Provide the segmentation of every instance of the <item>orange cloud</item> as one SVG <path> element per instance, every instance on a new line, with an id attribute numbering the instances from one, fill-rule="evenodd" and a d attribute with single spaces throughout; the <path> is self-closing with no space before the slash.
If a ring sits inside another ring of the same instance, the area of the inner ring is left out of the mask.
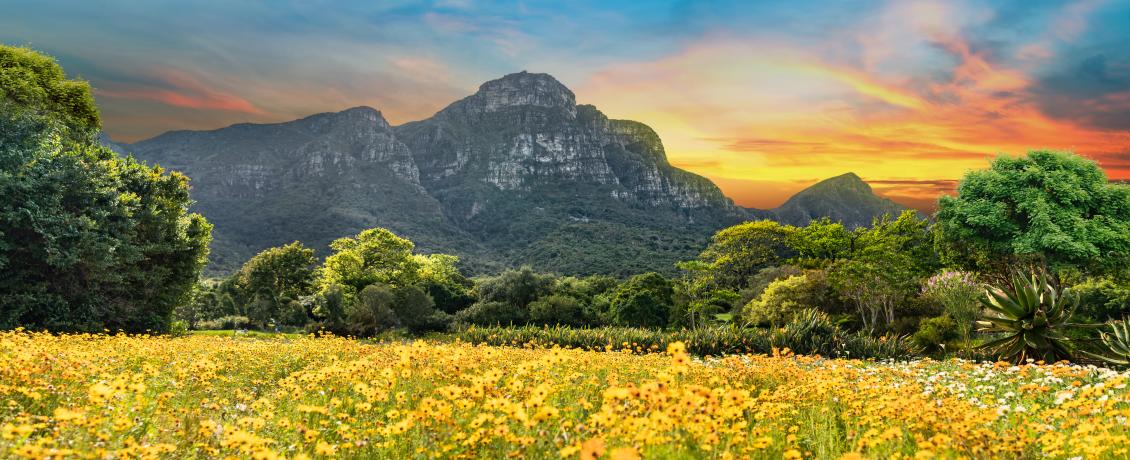
<path id="1" fill-rule="evenodd" d="M 1035 83 L 1024 59 L 1051 57 L 1049 47 L 1040 44 L 1016 51 L 1026 56 L 1013 65 L 970 44 L 950 18 L 984 21 L 983 15 L 939 6 L 928 15 L 909 7 L 904 11 L 900 2 L 874 33 L 884 40 L 856 40 L 868 34 L 853 30 L 829 31 L 827 50 L 814 45 L 802 49 L 786 43 L 725 37 L 704 40 L 677 53 L 654 61 L 619 64 L 605 69 L 577 88 L 578 99 L 595 103 L 612 117 L 634 119 L 650 124 L 662 137 L 672 162 L 716 180 L 726 193 L 743 205 L 766 208 L 779 205 L 789 184 L 833 176 L 849 170 L 875 183 L 875 191 L 928 212 L 939 193 L 952 193 L 954 182 L 971 169 L 984 168 L 997 153 L 1016 154 L 1039 148 L 1069 149 L 1099 160 L 1113 178 L 1130 177 L 1124 154 L 1130 144 L 1130 132 L 1096 129 L 1078 120 L 1053 119 L 1043 113 L 1030 96 Z M 1130 107 L 1130 94 L 1116 93 L 1089 102 L 1104 111 Z M 860 46 L 857 63 L 842 57 L 852 44 Z"/>
<path id="2" fill-rule="evenodd" d="M 187 73 L 172 69 L 156 69 L 151 74 L 154 80 L 164 87 L 132 87 L 124 85 L 115 89 L 96 89 L 96 94 L 110 98 L 137 99 L 152 101 L 172 106 L 196 109 L 210 109 L 259 115 L 267 113 L 249 101 L 237 95 L 212 89 Z"/>

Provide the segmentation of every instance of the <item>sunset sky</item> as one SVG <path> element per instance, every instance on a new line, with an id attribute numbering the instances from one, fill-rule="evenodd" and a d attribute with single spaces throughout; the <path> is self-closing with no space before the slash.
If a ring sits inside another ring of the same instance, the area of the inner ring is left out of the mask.
<path id="1" fill-rule="evenodd" d="M 238 122 L 274 122 L 361 105 L 377 107 L 394 124 L 425 118 L 490 79 L 521 70 L 550 73 L 576 92 L 578 102 L 594 104 L 609 116 L 646 122 L 661 135 L 672 163 L 711 178 L 740 204 L 767 209 L 813 181 L 852 171 L 894 200 L 927 210 L 966 170 L 983 167 L 998 153 L 1018 154 L 1033 148 L 1070 149 L 1100 161 L 1112 178 L 1130 178 L 1130 1 L 872 2 L 652 2 L 306 1 L 0 1 L 0 43 L 26 45 L 56 56 L 70 74 L 88 79 L 94 87 L 107 131 L 115 140 L 131 142 L 174 129 L 212 129 Z"/>

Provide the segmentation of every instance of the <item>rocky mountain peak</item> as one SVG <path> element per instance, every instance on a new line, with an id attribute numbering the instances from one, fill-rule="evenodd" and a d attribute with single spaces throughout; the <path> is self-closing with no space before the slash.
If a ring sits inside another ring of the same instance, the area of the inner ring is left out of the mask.
<path id="1" fill-rule="evenodd" d="M 384 130 L 391 129 L 390 125 L 379 110 L 366 106 L 357 106 L 337 112 L 330 112 L 313 115 L 305 118 L 304 120 L 314 121 L 320 119 L 324 120 L 330 123 L 340 122 L 351 123 L 371 123 L 376 124 L 379 129 Z"/>
<path id="2" fill-rule="evenodd" d="M 811 186 L 806 190 L 814 192 L 829 192 L 873 194 L 871 187 L 856 174 L 852 172 L 849 172 L 844 174 L 823 180 Z"/>
<path id="3" fill-rule="evenodd" d="M 575 115 L 576 107 L 576 102 L 574 93 L 549 74 L 522 72 L 505 75 L 500 78 L 483 83 L 475 94 L 468 98 L 478 111 L 491 112 L 507 107 L 522 106 L 533 106 L 555 108 L 562 108 Z"/>

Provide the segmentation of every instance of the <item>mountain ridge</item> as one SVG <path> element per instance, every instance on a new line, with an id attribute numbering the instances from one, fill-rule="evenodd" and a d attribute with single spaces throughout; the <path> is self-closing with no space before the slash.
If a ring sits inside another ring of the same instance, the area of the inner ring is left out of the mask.
<path id="1" fill-rule="evenodd" d="M 325 112 L 282 123 L 242 123 L 209 131 L 172 131 L 131 144 L 113 144 L 143 160 L 186 173 L 191 178 L 197 209 L 216 225 L 211 274 L 230 273 L 258 250 L 298 239 L 316 248 L 323 257 L 329 242 L 374 226 L 386 227 L 416 242 L 422 251 L 459 254 L 472 272 L 488 272 L 525 263 L 541 270 L 575 274 L 602 273 L 621 275 L 650 270 L 673 271 L 674 262 L 694 257 L 716 229 L 757 218 L 800 219 L 805 213 L 737 207 L 711 180 L 670 165 L 659 135 L 644 123 L 609 118 L 592 105 L 576 103 L 574 93 L 550 75 L 522 72 L 483 83 L 477 92 L 452 103 L 429 118 L 392 126 L 375 107 L 359 106 L 336 112 Z M 839 213 L 852 220 L 859 213 Z"/>

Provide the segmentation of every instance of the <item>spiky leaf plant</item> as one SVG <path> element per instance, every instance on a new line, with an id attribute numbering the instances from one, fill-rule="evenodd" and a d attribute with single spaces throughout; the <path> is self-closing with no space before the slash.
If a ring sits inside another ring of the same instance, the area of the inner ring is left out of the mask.
<path id="1" fill-rule="evenodd" d="M 1104 331 L 1100 333 L 1101 340 L 1106 349 L 1106 354 L 1097 354 L 1083 351 L 1088 356 L 1099 359 L 1113 365 L 1122 366 L 1126 366 L 1130 365 L 1130 324 L 1125 319 L 1121 321 L 1112 322 L 1108 324 L 1109 332 Z"/>
<path id="2" fill-rule="evenodd" d="M 988 313 L 978 324 L 980 332 L 1003 335 L 980 346 L 994 353 L 1002 360 L 1022 362 L 1030 358 L 1050 362 L 1072 358 L 1074 349 L 1067 333 L 1072 328 L 1093 326 L 1088 324 L 1073 323 L 1072 318 L 1078 305 L 1078 297 L 1068 292 L 1062 292 L 1050 284 L 1046 273 L 1026 275 L 1018 272 L 1012 279 L 1012 286 L 1005 288 L 989 287 L 981 301 Z"/>

